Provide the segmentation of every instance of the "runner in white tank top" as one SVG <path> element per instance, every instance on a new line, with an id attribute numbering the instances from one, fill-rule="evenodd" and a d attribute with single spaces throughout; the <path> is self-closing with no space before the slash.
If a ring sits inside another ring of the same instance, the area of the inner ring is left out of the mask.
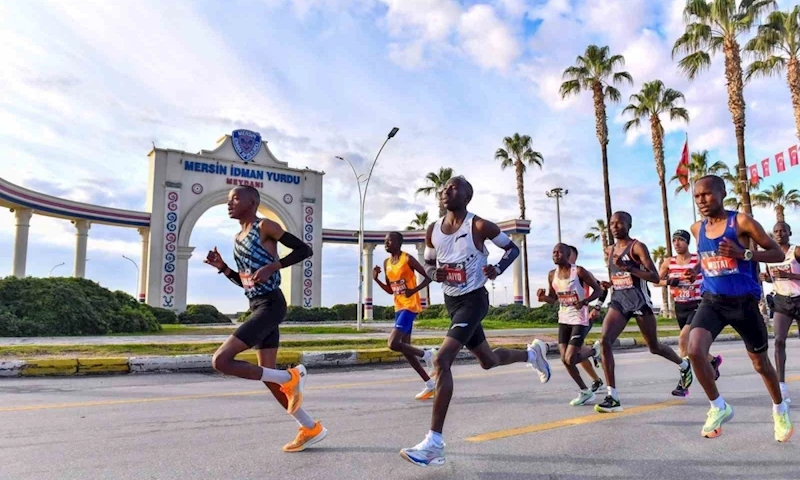
<path id="1" fill-rule="evenodd" d="M 451 326 L 436 356 L 436 389 L 430 430 L 423 441 L 414 447 L 402 449 L 400 453 L 403 459 L 420 466 L 441 465 L 445 462 L 442 432 L 453 389 L 452 362 L 465 345 L 479 361 L 484 369 L 519 362 L 528 362 L 539 372 L 542 383 L 549 380 L 550 370 L 545 357 L 547 348 L 543 342 L 535 340 L 524 350 L 499 349 L 492 350 L 486 340 L 481 324 L 489 309 L 489 294 L 483 286 L 487 280 L 493 280 L 507 269 L 519 254 L 519 248 L 494 224 L 466 211 L 473 194 L 472 186 L 460 175 L 448 181 L 441 194 L 441 200 L 448 213 L 428 228 L 426 237 L 425 268 L 430 278 L 443 284 L 445 304 L 451 319 Z M 488 239 L 506 252 L 497 265 L 487 265 L 488 252 L 484 244 Z"/>
<path id="2" fill-rule="evenodd" d="M 562 361 L 568 372 L 580 389 L 578 397 L 570 401 L 570 405 L 579 406 L 595 399 L 595 394 L 587 387 L 576 366 L 585 360 L 592 358 L 599 362 L 599 352 L 593 348 L 584 346 L 585 338 L 591 328 L 589 319 L 588 304 L 600 297 L 602 290 L 594 276 L 583 268 L 569 263 L 570 251 L 568 245 L 560 243 L 555 245 L 552 256 L 557 268 L 548 273 L 548 290 L 546 295 L 544 289 L 539 289 L 536 294 L 540 302 L 559 305 L 558 317 L 559 321 L 558 343 Z M 586 290 L 587 285 L 591 292 L 587 297 Z"/>
<path id="3" fill-rule="evenodd" d="M 785 381 L 786 341 L 792 322 L 797 320 L 800 325 L 800 249 L 789 243 L 792 232 L 790 226 L 784 222 L 779 222 L 773 228 L 773 237 L 785 254 L 784 262 L 767 264 L 767 272 L 760 274 L 762 280 L 773 284 L 775 306 L 774 311 L 773 326 L 775 337 L 775 360 L 782 396 L 785 401 L 790 402 L 787 385 Z"/>

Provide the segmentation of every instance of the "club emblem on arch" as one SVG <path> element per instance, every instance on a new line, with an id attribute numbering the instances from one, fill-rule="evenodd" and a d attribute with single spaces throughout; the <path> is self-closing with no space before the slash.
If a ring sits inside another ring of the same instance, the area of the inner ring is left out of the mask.
<path id="1" fill-rule="evenodd" d="M 232 142 L 234 150 L 240 158 L 246 162 L 251 161 L 260 151 L 262 141 L 259 133 L 243 129 L 241 129 L 232 131 Z"/>

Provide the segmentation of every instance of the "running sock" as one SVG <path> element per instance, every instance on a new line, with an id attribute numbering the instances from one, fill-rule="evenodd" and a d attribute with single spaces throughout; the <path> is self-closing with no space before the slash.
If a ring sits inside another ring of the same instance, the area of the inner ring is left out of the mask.
<path id="1" fill-rule="evenodd" d="M 786 395 L 784 394 L 788 392 L 788 388 L 785 382 L 780 382 L 779 384 L 781 393 L 785 395 L 782 395 L 785 397 Z"/>
<path id="2" fill-rule="evenodd" d="M 619 400 L 617 391 L 615 387 L 608 386 L 607 388 L 608 392 L 608 395 L 612 397 L 613 399 L 618 400 Z"/>
<path id="3" fill-rule="evenodd" d="M 429 442 L 430 443 L 436 446 L 442 446 L 443 444 L 443 437 L 441 433 L 430 430 L 427 436 L 426 436 Z"/>
<path id="4" fill-rule="evenodd" d="M 425 382 L 427 388 L 433 390 L 435 387 L 435 382 L 433 379 L 429 379 L 429 380 Z"/>
<path id="5" fill-rule="evenodd" d="M 527 363 L 534 365 L 537 357 L 536 353 L 533 348 L 529 349 L 528 349 L 527 353 L 528 357 Z"/>
<path id="6" fill-rule="evenodd" d="M 679 366 L 680 366 L 681 371 L 686 371 L 689 367 L 689 362 L 685 359 L 683 359 Z"/>
<path id="7" fill-rule="evenodd" d="M 260 380 L 263 382 L 267 382 L 271 383 L 282 384 L 287 382 L 291 379 L 291 375 L 288 371 L 284 370 L 273 369 L 262 367 L 262 375 Z"/>
<path id="8" fill-rule="evenodd" d="M 713 400 L 710 401 L 711 407 L 714 408 L 721 410 L 725 408 L 725 403 L 724 399 L 720 396 L 718 396 L 717 399 Z"/>
<path id="9" fill-rule="evenodd" d="M 433 353 L 429 350 L 425 350 L 421 358 L 423 361 L 428 362 L 430 361 L 432 354 Z"/>
<path id="10" fill-rule="evenodd" d="M 300 408 L 292 415 L 297 422 L 301 426 L 309 429 L 315 427 L 316 423 L 311 416 L 306 413 L 302 408 Z"/>
<path id="11" fill-rule="evenodd" d="M 773 405 L 773 412 L 776 414 L 781 415 L 787 412 L 787 406 L 786 404 L 783 400 L 781 403 Z"/>

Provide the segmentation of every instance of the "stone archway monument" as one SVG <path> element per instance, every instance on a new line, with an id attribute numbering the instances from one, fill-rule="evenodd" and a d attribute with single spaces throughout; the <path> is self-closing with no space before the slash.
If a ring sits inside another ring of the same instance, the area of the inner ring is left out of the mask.
<path id="1" fill-rule="evenodd" d="M 245 130 L 237 130 L 218 139 L 216 148 L 195 154 L 177 150 L 154 148 L 150 153 L 149 187 L 147 209 L 151 212 L 149 245 L 142 250 L 148 252 L 147 264 L 146 298 L 149 305 L 180 311 L 186 309 L 188 262 L 195 248 L 189 244 L 192 230 L 202 214 L 214 206 L 226 203 L 229 190 L 238 185 L 251 185 L 261 193 L 260 214 L 277 222 L 287 231 L 304 240 L 313 249 L 314 257 L 282 271 L 282 288 L 290 305 L 309 307 L 319 307 L 321 300 L 322 207 L 322 181 L 324 173 L 307 169 L 294 169 L 276 158 L 258 133 Z M 223 253 L 230 263 L 231 258 L 230 247 L 224 247 Z M 220 239 L 219 245 L 224 245 L 225 239 Z"/>

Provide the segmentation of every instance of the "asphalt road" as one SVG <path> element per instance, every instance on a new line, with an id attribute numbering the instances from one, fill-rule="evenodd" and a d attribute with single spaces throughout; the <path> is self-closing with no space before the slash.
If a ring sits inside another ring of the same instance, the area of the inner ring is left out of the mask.
<path id="1" fill-rule="evenodd" d="M 258 383 L 212 375 L 154 375 L 0 380 L 0 479 L 374 479 L 389 480 L 414 479 L 660 479 L 796 479 L 800 474 L 800 435 L 783 445 L 773 440 L 770 400 L 739 342 L 724 342 L 717 347 L 724 356 L 720 389 L 737 414 L 718 439 L 703 439 L 699 433 L 709 405 L 697 384 L 685 401 L 669 395 L 678 378 L 677 367 L 642 350 L 618 354 L 618 387 L 626 414 L 599 415 L 589 407 L 569 407 L 568 402 L 577 392 L 562 366 L 554 361 L 552 382 L 542 385 L 530 370 L 519 364 L 485 372 L 475 364 L 456 365 L 456 391 L 445 430 L 447 464 L 441 467 L 420 468 L 402 460 L 398 449 L 418 443 L 427 431 L 431 405 L 412 399 L 422 384 L 409 368 L 352 369 L 310 373 L 304 407 L 330 430 L 328 439 L 306 452 L 287 454 L 280 448 L 296 434 L 296 423 L 277 406 Z M 800 341 L 789 340 L 789 380 L 800 380 Z M 789 385 L 800 403 L 799 382 Z"/>

